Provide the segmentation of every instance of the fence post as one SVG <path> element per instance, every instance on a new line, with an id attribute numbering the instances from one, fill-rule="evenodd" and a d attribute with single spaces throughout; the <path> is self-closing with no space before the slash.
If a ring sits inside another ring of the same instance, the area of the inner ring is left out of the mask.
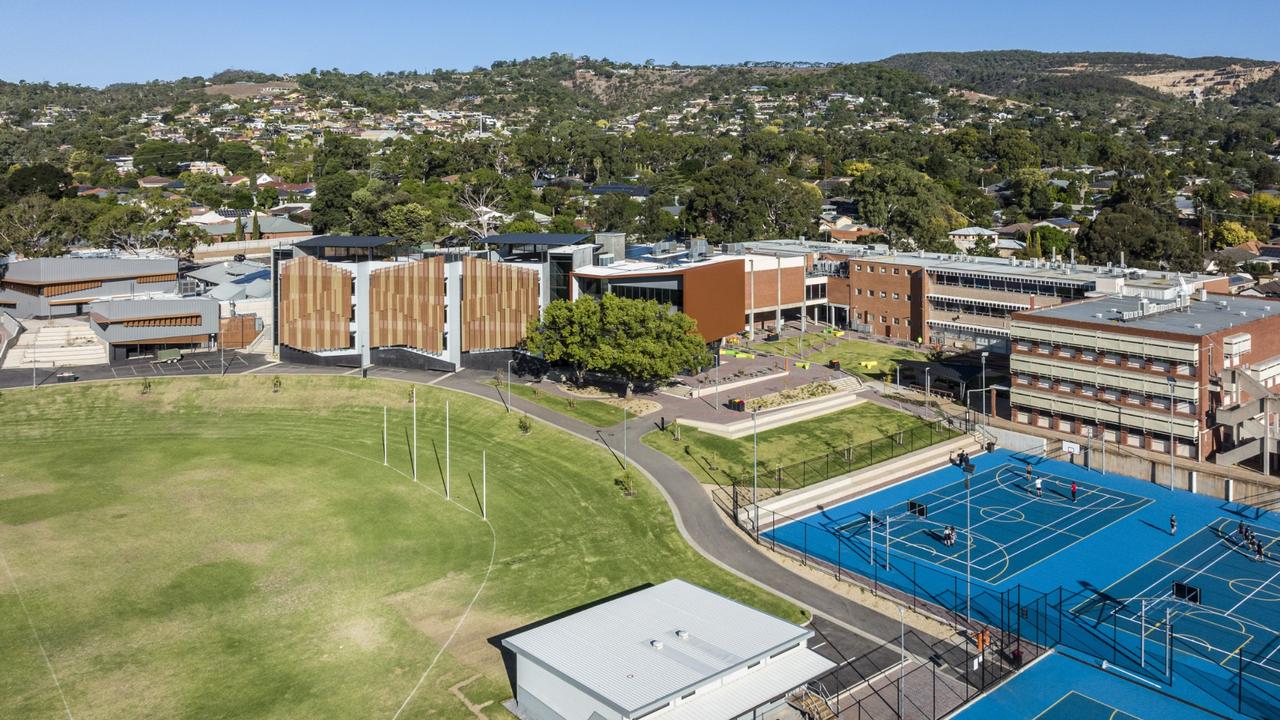
<path id="1" fill-rule="evenodd" d="M 1057 644 L 1061 645 L 1063 641 L 1062 636 L 1063 601 L 1063 589 L 1061 584 L 1058 589 L 1058 601 L 1056 610 L 1057 614 L 1057 627 L 1058 631 L 1057 636 Z"/>
<path id="2" fill-rule="evenodd" d="M 840 580 L 841 558 L 842 553 L 841 548 L 842 543 L 839 535 L 832 531 L 830 532 L 835 541 L 837 550 L 837 554 L 835 572 L 835 576 L 838 582 Z"/>
<path id="3" fill-rule="evenodd" d="M 1237 712 L 1242 714 L 1243 694 L 1243 645 L 1237 651 L 1238 661 L 1237 684 Z"/>
<path id="4" fill-rule="evenodd" d="M 919 563 L 913 559 L 912 564 L 913 571 L 912 578 L 913 582 L 912 593 L 912 598 L 913 608 L 918 608 L 918 586 L 917 575 Z"/>
<path id="5" fill-rule="evenodd" d="M 808 564 L 807 541 L 807 530 L 808 524 L 802 522 L 803 531 L 803 537 L 802 564 L 807 567 Z"/>

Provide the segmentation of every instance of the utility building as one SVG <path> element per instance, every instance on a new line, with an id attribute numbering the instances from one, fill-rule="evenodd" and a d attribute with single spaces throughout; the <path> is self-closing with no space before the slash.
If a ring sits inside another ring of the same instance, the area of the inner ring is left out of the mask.
<path id="1" fill-rule="evenodd" d="M 515 713 L 526 720 L 624 720 L 644 717 L 653 720 L 725 720 L 761 717 L 785 703 L 789 695 L 836 666 L 806 646 L 814 632 L 750 608 L 682 580 L 672 580 L 585 609 L 503 639 L 502 645 L 515 655 Z"/>

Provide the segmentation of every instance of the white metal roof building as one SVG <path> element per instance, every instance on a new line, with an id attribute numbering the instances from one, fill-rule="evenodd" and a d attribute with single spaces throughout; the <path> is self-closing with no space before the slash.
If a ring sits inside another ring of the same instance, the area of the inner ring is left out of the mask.
<path id="1" fill-rule="evenodd" d="M 835 664 L 806 647 L 814 632 L 748 607 L 681 580 L 673 580 L 599 604 L 502 640 L 504 646 L 516 655 L 516 712 L 527 720 L 621 720 L 644 717 L 654 720 L 725 720 L 747 716 L 785 702 L 786 694 L 833 668 Z"/>

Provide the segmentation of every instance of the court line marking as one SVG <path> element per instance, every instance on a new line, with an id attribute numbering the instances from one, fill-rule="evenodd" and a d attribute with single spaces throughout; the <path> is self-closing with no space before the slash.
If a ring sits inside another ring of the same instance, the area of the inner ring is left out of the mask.
<path id="1" fill-rule="evenodd" d="M 1278 577 L 1280 577 L 1280 571 L 1278 571 L 1234 605 L 1231 609 L 1226 611 L 1228 615 L 1232 615 L 1240 606 L 1247 602 L 1263 588 L 1265 587 L 1269 587 L 1274 580 Z"/>
<path id="2" fill-rule="evenodd" d="M 1109 591 L 1143 570 L 1155 562 L 1155 558 L 1144 563 L 1101 590 L 1094 592 L 1094 597 L 1084 601 L 1071 609 L 1072 614 L 1081 615 L 1078 611 L 1081 607 L 1094 603 L 1098 596 L 1103 595 L 1113 596 Z M 1161 553 L 1161 556 L 1169 554 L 1175 549 L 1192 540 L 1213 526 L 1213 522 L 1208 525 L 1194 532 Z M 1145 593 L 1171 575 L 1177 570 L 1175 569 L 1154 582 L 1148 585 L 1135 595 L 1131 596 L 1136 598 L 1149 597 Z M 1180 568 L 1193 561 L 1216 546 L 1216 542 L 1201 551 L 1178 567 Z M 1167 560 L 1165 564 L 1173 564 Z"/>
<path id="3" fill-rule="evenodd" d="M 1058 507 L 1077 508 L 1066 515 L 1055 518 L 1048 525 L 1028 520 L 1023 520 L 1033 528 L 1007 542 L 998 542 L 977 533 L 972 534 L 974 538 L 985 540 L 994 548 L 980 556 L 978 561 L 999 551 L 1003 556 L 1000 560 L 977 568 L 986 572 L 1003 562 L 1005 568 L 983 581 L 991 586 L 1030 569 L 1081 541 L 1102 531 L 1154 502 L 1152 499 L 1119 491 L 1122 495 L 1086 489 L 1086 493 L 1098 496 L 1092 503 L 1085 505 L 1048 501 L 1038 495 L 1011 508 L 1016 509 L 1038 502 Z M 1052 538 L 1063 535 L 1077 539 L 1020 569 L 1011 575 L 1006 575 L 1013 557 Z M 914 560 L 934 564 L 941 569 L 959 572 L 946 566 L 946 560 L 959 561 L 958 556 L 942 553 L 931 547 L 924 546 L 906 539 L 924 530 L 917 529 L 899 539 L 897 544 L 927 552 L 927 557 L 911 552 L 904 553 Z M 864 517 L 850 523 L 817 527 L 860 541 L 863 546 L 874 546 L 873 541 L 864 536 L 861 530 L 870 527 L 870 519 Z M 1013 495 L 1022 496 L 1020 490 L 1000 480 L 1000 473 L 1008 470 L 1013 466 L 1006 462 L 985 472 L 992 472 L 991 479 L 982 481 L 983 485 L 993 485 L 973 495 L 971 482 L 970 499 L 983 496 L 1000 489 Z M 1105 522 L 1085 536 L 1066 531 L 1095 517 L 1106 519 L 1104 513 L 1119 510 L 1129 511 Z M 924 522 L 938 527 L 944 523 L 929 519 L 920 520 L 915 514 L 901 513 L 897 517 L 910 516 L 916 524 Z M 1059 528 L 1056 524 L 1081 512 L 1091 513 L 1075 522 Z M 772 530 L 775 541 L 780 539 L 776 531 L 795 522 L 805 522 L 805 518 L 787 523 Z M 926 506 L 961 496 L 963 492 L 947 496 Z M 1045 535 L 1023 547 L 1017 545 L 1040 534 Z M 944 512 L 960 506 L 958 501 L 935 512 Z M 1044 473 L 1042 477 L 1059 478 L 1056 474 Z M 846 530 L 851 527 L 858 527 L 859 532 L 851 533 Z M 1108 500 L 1117 501 L 1111 505 L 1097 505 Z M 991 520 L 987 519 L 972 526 L 977 527 Z M 888 516 L 890 524 L 895 516 Z"/>

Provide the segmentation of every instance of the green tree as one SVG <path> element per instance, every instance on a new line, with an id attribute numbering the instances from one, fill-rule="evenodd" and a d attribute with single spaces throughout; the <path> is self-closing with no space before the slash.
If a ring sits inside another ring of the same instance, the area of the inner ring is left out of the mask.
<path id="1" fill-rule="evenodd" d="M 601 299 L 602 323 L 605 330 L 597 356 L 601 371 L 614 373 L 627 379 L 629 392 L 637 384 L 648 386 L 671 377 L 682 370 L 698 369 L 709 365 L 712 359 L 705 342 L 697 331 L 696 322 L 684 313 L 671 311 L 670 306 L 651 300 L 635 300 L 606 295 Z"/>
<path id="2" fill-rule="evenodd" d="M 1215 225 L 1209 234 L 1216 248 L 1230 247 L 1257 240 L 1257 236 L 1249 229 L 1239 222 L 1233 221 L 1227 221 Z"/>
<path id="3" fill-rule="evenodd" d="M 606 193 L 597 200 L 593 206 L 589 209 L 587 214 L 592 223 L 595 230 L 599 232 L 629 232 L 635 227 L 636 219 L 640 212 L 640 204 L 623 193 Z"/>
<path id="4" fill-rule="evenodd" d="M 943 187 L 923 174 L 900 165 L 894 164 L 867 170 L 850 183 L 850 196 L 857 204 L 862 219 L 873 226 L 885 230 L 893 244 L 900 244 L 903 238 L 911 238 L 916 246 L 925 249 L 945 249 L 950 244 L 946 234 L 966 221 L 950 206 L 948 197 Z"/>
<path id="5" fill-rule="evenodd" d="M 389 234 L 411 243 L 421 244 L 428 243 L 435 237 L 431 216 L 431 210 L 417 203 L 405 203 L 388 207 L 382 214 L 382 219 Z"/>
<path id="6" fill-rule="evenodd" d="M 1127 265 L 1156 269 L 1165 268 L 1181 271 L 1195 271 L 1201 269 L 1202 261 L 1188 234 L 1168 215 L 1150 208 L 1132 204 L 1124 204 L 1102 210 L 1096 218 L 1084 225 L 1078 237 L 1078 245 L 1089 261 L 1100 264 L 1120 262 L 1122 253 Z"/>
<path id="7" fill-rule="evenodd" d="M 259 240 L 263 237 L 258 214 L 255 212 L 252 217 L 251 233 L 250 237 L 254 240 Z"/>
<path id="8" fill-rule="evenodd" d="M 260 153 L 247 143 L 241 142 L 228 142 L 219 144 L 212 153 L 212 159 L 222 163 L 233 173 L 247 175 L 260 172 L 264 166 Z"/>
<path id="9" fill-rule="evenodd" d="M 190 145 L 185 145 L 167 141 L 151 140 L 144 143 L 136 148 L 133 153 L 133 166 L 140 175 L 155 175 L 168 176 L 177 174 L 179 163 L 195 159 L 198 152 L 204 154 Z"/>
<path id="10" fill-rule="evenodd" d="M 587 371 L 598 366 L 597 356 L 603 335 L 602 314 L 599 302 L 593 297 L 584 295 L 574 301 L 556 300 L 547 305 L 540 320 L 531 320 L 525 344 L 526 349 L 541 356 L 550 363 L 567 365 L 573 370 L 577 384 L 581 384 Z"/>
<path id="11" fill-rule="evenodd" d="M 245 239 L 245 233 L 244 224 L 242 218 L 237 217 L 234 223 L 234 240 L 237 242 L 243 242 Z"/>
<path id="12" fill-rule="evenodd" d="M 613 374 L 626 379 L 629 391 L 637 385 L 648 385 L 670 377 L 682 370 L 703 367 L 711 362 L 711 356 L 692 319 L 683 313 L 673 312 L 669 306 L 650 300 L 637 300 L 605 295 L 600 301 L 586 295 L 573 302 L 558 300 L 548 305 L 540 321 L 531 322 L 525 345 L 527 349 L 540 355 L 549 362 L 569 365 L 580 383 L 587 370 Z"/>
<path id="13" fill-rule="evenodd" d="M 351 221 L 352 196 L 358 187 L 358 180 L 348 172 L 340 171 L 335 173 L 323 176 L 316 182 L 316 196 L 312 206 L 312 222 L 314 230 L 318 233 L 346 230 L 349 226 Z"/>

